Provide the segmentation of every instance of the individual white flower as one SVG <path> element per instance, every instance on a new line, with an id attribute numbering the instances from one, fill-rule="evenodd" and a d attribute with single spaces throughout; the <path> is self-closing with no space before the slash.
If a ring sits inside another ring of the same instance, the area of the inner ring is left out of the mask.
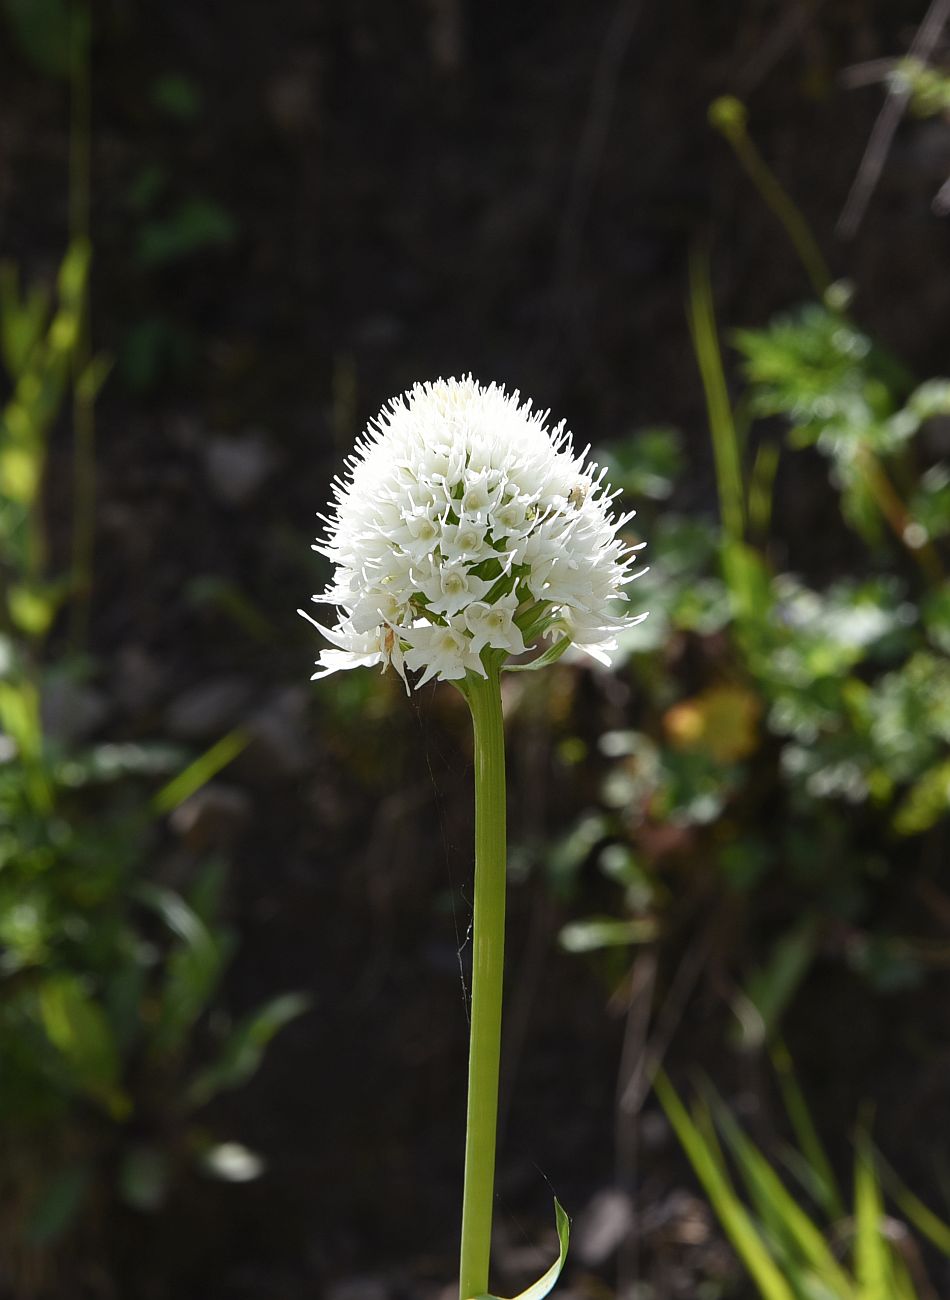
<path id="1" fill-rule="evenodd" d="M 435 563 L 430 575 L 420 579 L 420 587 L 428 602 L 427 607 L 428 611 L 445 616 L 461 613 L 470 604 L 481 599 L 492 586 L 492 580 L 478 576 L 461 560 L 444 558 L 441 563 Z"/>
<path id="2" fill-rule="evenodd" d="M 563 423 L 549 430 L 546 416 L 499 385 L 482 386 L 470 377 L 417 385 L 384 408 L 362 436 L 333 487 L 334 503 L 324 537 L 313 547 L 334 564 L 332 581 L 314 601 L 336 606 L 341 617 L 332 630 L 317 624 L 333 648 L 322 651 L 315 676 L 377 663 L 420 672 L 418 686 L 432 678 L 457 681 L 538 647 L 543 638 L 571 642 L 606 664 L 618 630 L 640 620 L 618 611 L 641 544 L 627 545 L 618 534 L 633 515 L 613 516 L 614 497 L 586 450 L 577 456 Z"/>
<path id="3" fill-rule="evenodd" d="M 374 632 L 382 625 L 397 626 L 402 622 L 405 615 L 405 605 L 400 602 L 400 597 L 389 588 L 367 587 L 354 598 L 350 622 L 355 632 L 360 633 Z"/>
<path id="4" fill-rule="evenodd" d="M 319 671 L 312 676 L 311 681 L 340 670 L 356 667 L 392 663 L 404 680 L 403 657 L 402 649 L 392 630 L 385 625 L 381 625 L 371 632 L 358 633 L 348 620 L 343 620 L 334 629 L 328 629 L 304 612 L 299 610 L 337 649 L 323 650 L 318 663 Z"/>
<path id="5" fill-rule="evenodd" d="M 518 606 L 518 593 L 513 591 L 506 596 L 500 597 L 493 604 L 477 601 L 470 603 L 465 610 L 465 623 L 472 640 L 472 646 L 478 653 L 486 645 L 515 655 L 524 654 L 527 650 L 522 633 L 514 619 Z"/>
<path id="6" fill-rule="evenodd" d="M 389 538 L 391 544 L 400 547 L 404 555 L 418 562 L 431 555 L 439 547 L 445 526 L 430 505 L 406 510 L 398 523 L 392 526 Z"/>
<path id="7" fill-rule="evenodd" d="M 458 524 L 446 524 L 442 525 L 440 546 L 444 559 L 450 562 L 461 560 L 469 562 L 477 562 L 491 558 L 493 552 L 490 544 L 486 541 L 487 521 L 480 521 L 463 514 Z"/>
<path id="8" fill-rule="evenodd" d="M 609 668 L 610 654 L 618 645 L 616 634 L 622 627 L 631 625 L 632 621 L 619 618 L 611 619 L 579 609 L 564 606 L 558 619 L 552 626 L 547 635 L 563 635 L 574 645 Z"/>
<path id="9" fill-rule="evenodd" d="M 468 670 L 485 677 L 486 672 L 472 641 L 463 627 L 419 624 L 403 633 L 409 646 L 405 653 L 405 663 L 409 668 L 423 670 L 423 675 L 416 684 L 420 686 L 436 675 L 440 680 L 460 680 Z"/>

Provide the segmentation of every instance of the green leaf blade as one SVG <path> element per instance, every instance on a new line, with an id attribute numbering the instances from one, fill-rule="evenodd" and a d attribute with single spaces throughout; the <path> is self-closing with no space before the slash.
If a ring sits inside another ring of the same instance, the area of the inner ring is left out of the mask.
<path id="1" fill-rule="evenodd" d="M 510 1300 L 542 1300 L 551 1292 L 563 1270 L 568 1251 L 570 1235 L 570 1219 L 556 1197 L 554 1202 L 559 1246 L 559 1256 L 542 1277 Z M 473 1300 L 501 1300 L 498 1297 L 485 1293 L 473 1298 Z"/>

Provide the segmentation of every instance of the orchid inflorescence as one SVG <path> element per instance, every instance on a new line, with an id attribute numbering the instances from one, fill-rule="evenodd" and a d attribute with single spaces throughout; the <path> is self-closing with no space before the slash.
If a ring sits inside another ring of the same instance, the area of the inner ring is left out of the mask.
<path id="1" fill-rule="evenodd" d="M 310 618 L 333 647 L 321 653 L 315 678 L 358 666 L 391 665 L 406 682 L 406 669 L 420 671 L 417 687 L 432 679 L 459 681 L 469 672 L 484 677 L 489 656 L 502 663 L 537 648 L 544 637 L 551 643 L 534 662 L 552 660 L 572 644 L 607 664 L 619 630 L 640 620 L 617 612 L 641 543 L 625 543 L 618 534 L 635 512 L 613 517 L 610 509 L 618 494 L 605 485 L 605 470 L 575 452 L 564 422 L 549 430 L 546 415 L 494 383 L 482 387 L 471 377 L 420 384 L 391 402 L 368 427 L 347 462 L 347 474 L 334 480 L 334 513 L 322 517 L 327 534 L 313 547 L 335 565 L 330 586 L 312 600 L 334 606 L 342 613 L 332 629 Z"/>
<path id="2" fill-rule="evenodd" d="M 506 871 L 506 788 L 501 670 L 543 667 L 573 645 L 608 665 L 619 632 L 646 617 L 625 615 L 622 606 L 641 542 L 627 542 L 619 535 L 634 513 L 614 517 L 611 508 L 619 493 L 606 486 L 606 471 L 574 452 L 570 433 L 500 386 L 481 386 L 471 377 L 419 384 L 381 410 L 348 459 L 345 475 L 334 480 L 334 511 L 323 519 L 327 533 L 314 547 L 335 566 L 328 589 L 312 598 L 340 611 L 332 629 L 305 614 L 331 644 L 321 653 L 315 678 L 361 666 L 393 666 L 408 688 L 407 670 L 417 672 L 416 686 L 435 679 L 454 682 L 467 700 L 474 724 L 475 854 L 468 1093 L 459 1280 L 459 1300 L 492 1300 L 488 1292 L 500 1060 Z M 569 1239 L 569 1217 L 555 1200 L 560 1256 L 544 1275 L 517 1300 L 541 1300 L 553 1287 L 564 1265 Z"/>

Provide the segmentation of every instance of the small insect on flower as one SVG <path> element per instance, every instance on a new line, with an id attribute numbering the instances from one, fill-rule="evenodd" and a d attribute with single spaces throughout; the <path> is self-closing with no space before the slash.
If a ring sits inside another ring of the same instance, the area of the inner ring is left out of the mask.
<path id="1" fill-rule="evenodd" d="M 605 664 L 616 645 L 616 633 L 640 620 L 621 611 L 641 543 L 629 544 L 619 534 L 634 512 L 615 518 L 611 508 L 617 496 L 604 482 L 604 471 L 574 451 L 571 436 L 562 423 L 549 429 L 546 415 L 495 383 L 483 387 L 470 377 L 420 384 L 385 407 L 358 441 L 333 489 L 335 500 L 324 537 L 313 547 L 334 564 L 330 586 L 313 600 L 336 607 L 340 617 L 332 629 L 317 624 L 333 648 L 322 652 L 316 676 L 373 663 L 420 672 L 416 686 L 432 678 L 457 682 L 468 674 L 485 677 L 489 666 L 538 648 L 542 638 L 567 640 Z"/>

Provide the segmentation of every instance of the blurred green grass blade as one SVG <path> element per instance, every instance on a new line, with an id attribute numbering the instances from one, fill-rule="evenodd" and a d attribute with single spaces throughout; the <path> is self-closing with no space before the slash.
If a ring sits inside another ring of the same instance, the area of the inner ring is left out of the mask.
<path id="1" fill-rule="evenodd" d="M 840 1221 L 840 1217 L 828 1211 L 827 1189 L 821 1176 L 816 1172 L 802 1152 L 795 1147 L 787 1145 L 780 1150 L 779 1157 L 783 1166 L 811 1200 L 823 1210 L 832 1224 Z"/>
<path id="2" fill-rule="evenodd" d="M 720 1144 L 719 1137 L 712 1115 L 707 1104 L 695 1102 L 692 1111 L 692 1119 L 700 1135 L 720 1170 L 725 1174 L 728 1168 L 725 1154 Z"/>
<path id="3" fill-rule="evenodd" d="M 252 1077 L 262 1062 L 267 1046 L 280 1029 L 310 1009 L 311 1001 L 304 994 L 290 993 L 276 997 L 241 1021 L 227 1038 L 216 1062 L 196 1076 L 188 1092 L 190 1104 L 197 1106 L 203 1105 L 219 1092 L 239 1087 Z"/>
<path id="4" fill-rule="evenodd" d="M 768 536 L 771 524 L 775 480 L 777 473 L 781 452 L 780 444 L 775 441 L 764 441 L 759 446 L 756 452 L 749 483 L 748 496 L 748 516 L 750 531 L 760 540 Z"/>
<path id="5" fill-rule="evenodd" d="M 113 366 L 112 358 L 104 353 L 92 358 L 76 378 L 76 388 L 78 397 L 83 401 L 90 404 L 94 402 L 111 371 Z"/>
<path id="6" fill-rule="evenodd" d="M 0 266 L 0 352 L 10 378 L 15 380 L 25 371 L 45 329 L 50 309 L 49 294 L 43 286 L 35 286 L 20 296 L 17 267 L 11 262 L 2 262 Z"/>
<path id="7" fill-rule="evenodd" d="M 752 973 L 746 983 L 745 994 L 758 1016 L 758 1021 L 752 1021 L 747 1017 L 739 1020 L 743 1035 L 743 1047 L 755 1050 L 772 1037 L 782 1015 L 811 967 L 817 944 L 817 928 L 813 918 L 807 918 L 783 934 L 772 946 L 767 963 Z"/>
<path id="8" fill-rule="evenodd" d="M 171 890 L 145 881 L 135 891 L 136 897 L 159 916 L 171 932 L 179 939 L 193 947 L 199 946 L 210 938 L 207 928 L 199 916 L 180 895 Z"/>
<path id="9" fill-rule="evenodd" d="M 891 1256 L 892 1264 L 892 1284 L 894 1300 L 921 1300 L 918 1290 L 904 1261 L 893 1252 Z"/>
<path id="10" fill-rule="evenodd" d="M 206 1009 L 215 991 L 234 943 L 228 934 L 212 932 L 185 900 L 170 890 L 147 884 L 137 890 L 139 899 L 159 915 L 181 944 L 167 958 L 158 1017 L 151 1036 L 150 1049 L 157 1055 L 172 1055 L 182 1048 L 192 1027 Z"/>
<path id="11" fill-rule="evenodd" d="M 245 749 L 251 738 L 243 728 L 235 728 L 213 745 L 158 791 L 152 801 L 153 810 L 159 814 L 165 814 L 175 809 L 204 786 Z"/>
<path id="12" fill-rule="evenodd" d="M 858 1283 L 860 1300 L 894 1300 L 894 1295 L 890 1250 L 882 1230 L 883 1204 L 866 1136 L 861 1133 L 858 1138 L 854 1172 L 855 1195 L 855 1241 L 854 1246 L 855 1270 Z"/>
<path id="13" fill-rule="evenodd" d="M 662 1106 L 712 1204 L 729 1238 L 765 1300 L 796 1300 L 795 1294 L 770 1255 L 749 1214 L 735 1192 L 724 1168 L 681 1102 L 666 1075 L 661 1070 L 654 1081 L 654 1088 Z"/>
<path id="14" fill-rule="evenodd" d="M 876 1148 L 873 1157 L 882 1183 L 907 1221 L 945 1255 L 950 1256 L 950 1225 L 942 1219 L 912 1192 Z"/>
<path id="15" fill-rule="evenodd" d="M 725 137 L 765 203 L 782 225 L 804 268 L 818 297 L 824 298 L 831 287 L 831 276 L 816 239 L 802 213 L 759 152 L 747 129 L 747 109 L 742 101 L 731 95 L 723 95 L 710 104 L 708 116 L 710 124 Z"/>
<path id="16" fill-rule="evenodd" d="M 744 526 L 744 490 L 741 470 L 739 441 L 723 368 L 714 312 L 708 257 L 695 250 L 691 255 L 689 266 L 689 323 L 704 390 L 713 446 L 722 522 L 728 536 L 736 542 L 742 538 Z"/>
<path id="17" fill-rule="evenodd" d="M 829 1159 L 819 1136 L 803 1094 L 794 1073 L 791 1058 L 784 1044 L 778 1041 L 773 1047 L 772 1058 L 784 1104 L 801 1151 L 817 1181 L 820 1189 L 820 1204 L 832 1220 L 840 1220 L 846 1217 L 845 1205 Z"/>
<path id="18" fill-rule="evenodd" d="M 568 1251 L 570 1232 L 570 1219 L 555 1197 L 555 1207 L 556 1223 L 559 1242 L 559 1253 L 558 1258 L 541 1278 L 511 1300 L 543 1300 L 553 1288 L 562 1272 Z M 474 1298 L 474 1300 L 499 1300 L 498 1297 L 485 1294 Z"/>
<path id="19" fill-rule="evenodd" d="M 74 310 L 80 306 L 86 292 L 92 255 L 92 247 L 88 239 L 79 237 L 72 241 L 59 268 L 57 285 L 60 301 L 64 306 Z"/>
<path id="20" fill-rule="evenodd" d="M 171 1055 L 180 1050 L 186 1042 L 189 1032 L 208 1006 L 216 990 L 229 954 L 225 948 L 212 940 L 196 946 L 183 945 L 169 956 L 161 1000 L 161 1011 L 152 1042 L 156 1053 Z"/>
<path id="21" fill-rule="evenodd" d="M 925 1205 L 906 1185 L 900 1184 L 892 1193 L 894 1200 L 907 1220 L 943 1254 L 950 1256 L 950 1226 Z"/>
<path id="22" fill-rule="evenodd" d="M 712 1092 L 712 1104 L 716 1121 L 732 1153 L 758 1214 L 784 1248 L 790 1266 L 797 1260 L 806 1264 L 843 1300 L 849 1300 L 855 1295 L 852 1283 L 835 1258 L 821 1231 L 790 1194 L 768 1161 L 746 1135 L 718 1096 Z"/>
<path id="23" fill-rule="evenodd" d="M 215 919 L 221 915 L 224 904 L 228 872 L 228 867 L 222 859 L 212 858 L 201 866 L 188 891 L 187 898 L 188 904 L 207 927 L 213 926 Z"/>

